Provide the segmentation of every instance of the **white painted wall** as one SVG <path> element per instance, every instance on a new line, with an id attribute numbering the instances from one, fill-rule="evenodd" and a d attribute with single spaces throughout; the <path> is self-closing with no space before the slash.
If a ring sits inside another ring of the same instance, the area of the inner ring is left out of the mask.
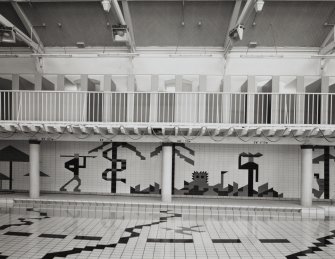
<path id="1" fill-rule="evenodd" d="M 167 54 L 159 54 L 146 52 L 134 57 L 82 57 L 77 56 L 81 54 L 73 54 L 73 57 L 44 57 L 42 60 L 44 73 L 49 74 L 130 74 L 168 74 L 223 75 L 225 71 L 227 75 L 321 75 L 321 65 L 320 58 L 312 57 L 317 55 L 317 51 L 308 50 L 302 51 L 289 51 L 281 50 L 281 53 L 260 51 L 249 52 L 246 54 L 245 50 L 236 50 L 229 55 L 226 65 L 222 54 L 213 53 L 211 57 L 206 54 L 199 54 L 199 56 L 184 54 L 178 57 Z M 36 73 L 36 68 L 34 58 L 0 58 L 0 73 Z M 335 76 L 335 59 L 327 61 L 324 71 L 324 75 Z M 284 56 L 279 59 L 278 56 Z"/>

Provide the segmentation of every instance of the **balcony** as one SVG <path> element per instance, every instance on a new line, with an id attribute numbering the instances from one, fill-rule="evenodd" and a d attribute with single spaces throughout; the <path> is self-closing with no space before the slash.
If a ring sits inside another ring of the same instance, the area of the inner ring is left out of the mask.
<path id="1" fill-rule="evenodd" d="M 324 130 L 328 128 L 330 135 L 335 127 L 335 94 L 309 93 L 299 94 L 295 93 L 289 94 L 265 93 L 226 93 L 180 92 L 176 93 L 166 92 L 101 92 L 67 91 L 0 91 L 0 111 L 2 131 L 32 131 L 61 132 L 66 129 L 72 133 L 74 127 L 80 133 L 87 133 L 87 128 L 94 129 L 95 133 L 105 132 L 113 134 L 130 129 L 136 134 L 138 129 L 159 128 L 165 130 L 206 128 L 216 130 L 216 135 L 220 135 L 220 129 L 229 128 L 244 128 L 252 129 L 261 128 L 284 129 L 282 128 L 309 130 L 316 128 Z M 151 135 L 151 129 L 146 132 Z"/>

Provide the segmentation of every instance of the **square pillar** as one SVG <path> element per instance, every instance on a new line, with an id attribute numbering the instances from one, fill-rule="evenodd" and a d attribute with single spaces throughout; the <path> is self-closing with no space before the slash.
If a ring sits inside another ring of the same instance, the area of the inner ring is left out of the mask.
<path id="1" fill-rule="evenodd" d="M 30 182 L 30 189 L 29 187 L 30 198 L 34 199 L 39 198 L 40 194 L 40 141 L 34 140 L 30 140 L 29 142 L 30 150 L 30 154 L 29 158 L 30 168 L 29 174 Z"/>
<path id="2" fill-rule="evenodd" d="M 166 202 L 167 203 L 171 202 L 172 198 L 172 151 L 173 147 L 172 144 L 168 143 L 163 143 L 162 152 L 162 184 L 161 188 L 162 202 Z"/>

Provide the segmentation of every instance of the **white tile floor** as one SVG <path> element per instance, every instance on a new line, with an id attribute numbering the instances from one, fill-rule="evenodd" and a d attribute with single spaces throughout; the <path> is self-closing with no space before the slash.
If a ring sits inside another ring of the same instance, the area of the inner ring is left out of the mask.
<path id="1" fill-rule="evenodd" d="M 162 211 L 159 219 L 147 218 L 135 218 L 122 220 L 87 218 L 53 217 L 49 218 L 33 212 L 29 215 L 0 214 L 0 258 L 123 258 L 335 258 L 335 221 L 313 220 L 284 220 L 280 221 L 266 220 L 227 220 L 223 221 L 213 220 L 185 220 L 173 213 Z M 296 255 L 291 255 L 302 251 L 304 252 Z M 24 234 L 28 236 L 20 236 Z"/>

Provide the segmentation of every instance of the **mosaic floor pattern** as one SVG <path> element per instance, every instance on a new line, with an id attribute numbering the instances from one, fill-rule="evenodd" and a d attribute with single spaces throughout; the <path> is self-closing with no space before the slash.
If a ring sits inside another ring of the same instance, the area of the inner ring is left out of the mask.
<path id="1" fill-rule="evenodd" d="M 138 218 L 121 220 L 85 218 L 55 217 L 49 217 L 44 213 L 37 213 L 29 215 L 0 214 L 0 258 L 99 258 L 335 258 L 335 221 L 329 220 L 306 220 L 298 221 L 282 220 L 278 221 L 270 220 L 227 220 L 223 221 L 209 220 L 183 220 L 182 215 L 168 211 L 161 211 L 158 218 Z"/>

